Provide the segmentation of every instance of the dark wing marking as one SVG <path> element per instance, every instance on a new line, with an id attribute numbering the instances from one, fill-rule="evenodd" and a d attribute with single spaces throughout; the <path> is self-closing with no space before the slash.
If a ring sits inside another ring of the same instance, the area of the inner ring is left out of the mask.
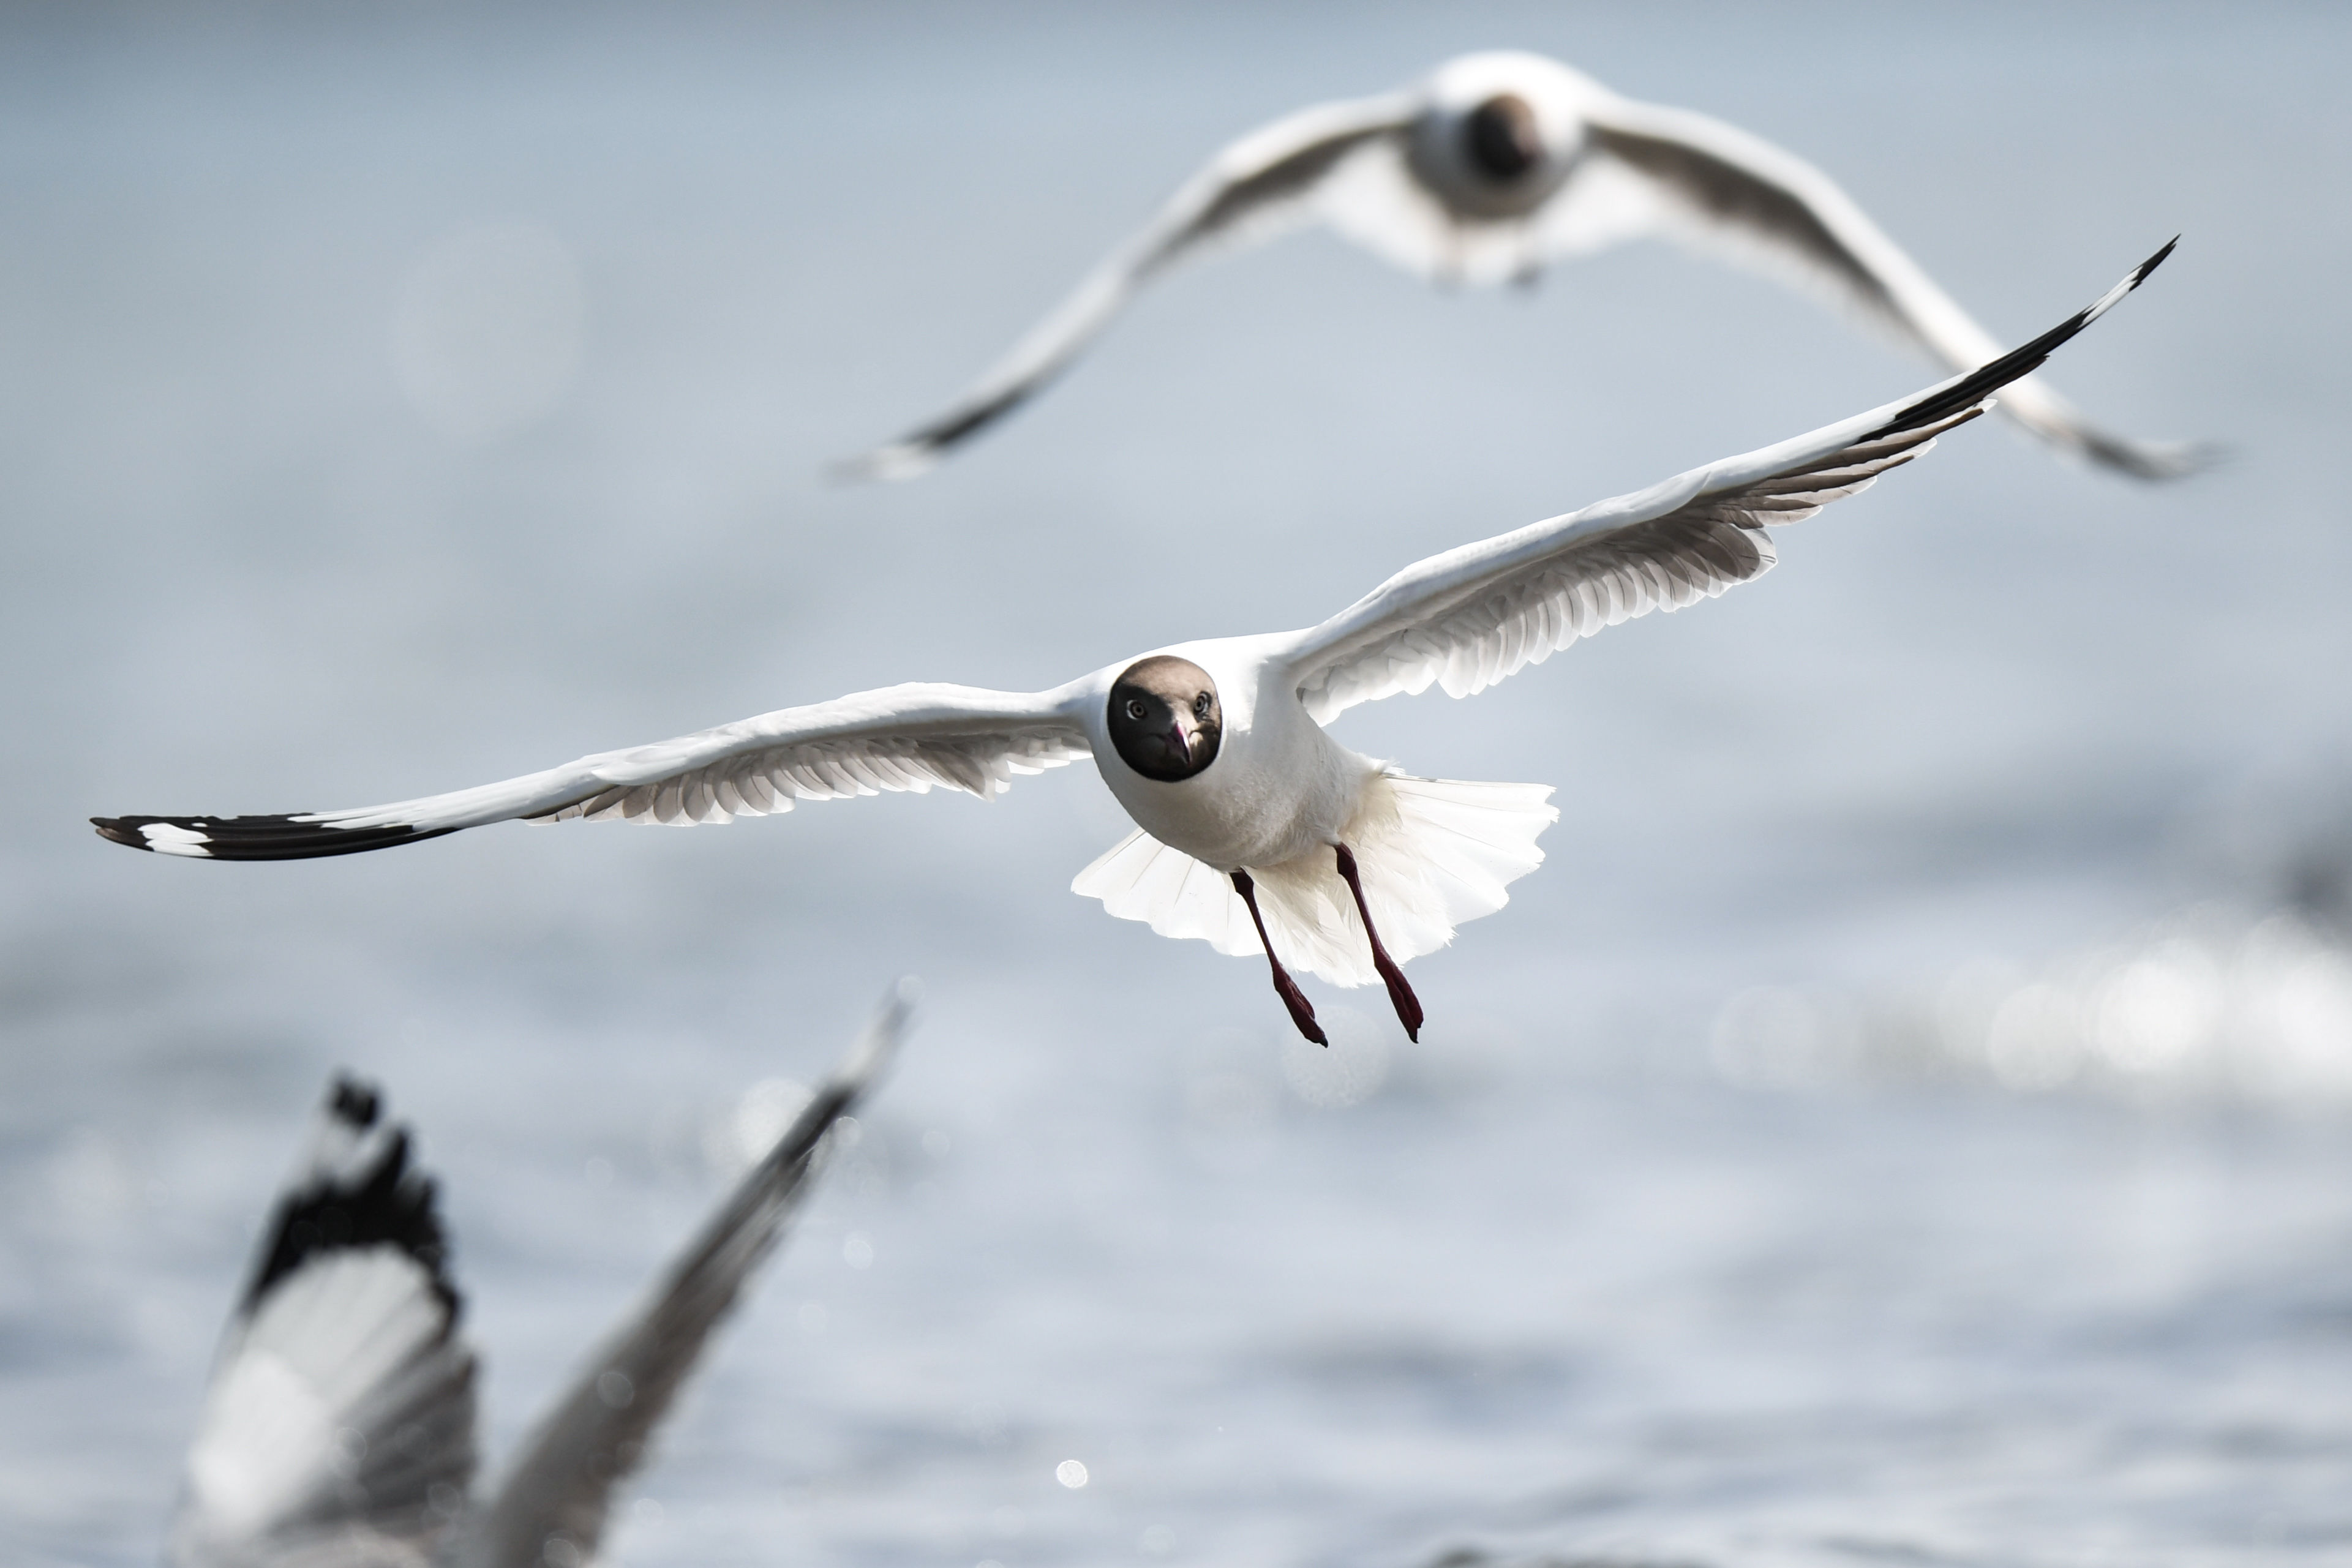
<path id="1" fill-rule="evenodd" d="M 220 860 L 270 860 L 312 858 L 356 852 L 424 841 L 457 829 L 422 830 L 405 824 L 362 830 L 322 829 L 315 820 L 287 814 L 217 818 L 140 816 L 89 819 L 103 838 L 127 847 Z"/>

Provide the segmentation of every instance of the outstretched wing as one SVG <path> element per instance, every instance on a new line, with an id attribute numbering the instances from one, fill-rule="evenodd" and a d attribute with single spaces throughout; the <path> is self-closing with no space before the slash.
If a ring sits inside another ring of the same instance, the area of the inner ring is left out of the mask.
<path id="1" fill-rule="evenodd" d="M 804 1190 L 822 1137 L 859 1102 L 898 1047 L 911 1013 L 912 988 L 903 981 L 889 993 L 865 1038 L 758 1166 L 747 1175 L 678 1259 L 649 1301 L 593 1355 L 574 1385 L 526 1440 L 509 1477 L 471 1524 L 457 1561 L 466 1567 L 595 1560 L 613 1491 L 642 1464 L 647 1442 L 716 1329 L 776 1243 Z M 558 1537 L 574 1551 L 548 1550 Z"/>
<path id="2" fill-rule="evenodd" d="M 1830 178 L 1809 162 L 1744 131 L 1701 114 L 1606 95 L 1586 104 L 1590 154 L 1545 210 L 1538 247 L 1549 257 L 1580 255 L 1633 237 L 1657 234 L 1773 277 L 1847 312 L 1956 371 L 1969 371 L 1995 360 L 2000 346 Z M 2000 400 L 2002 411 L 2046 441 L 2143 479 L 2175 478 L 2203 465 L 2213 454 L 2193 444 L 2144 444 L 2099 430 L 2038 380 L 2015 382 Z"/>
<path id="3" fill-rule="evenodd" d="M 684 826 L 791 810 L 797 801 L 945 788 L 987 798 L 1004 792 L 1013 776 L 1041 771 L 1090 755 L 1082 724 L 1063 710 L 1067 690 L 1023 695 L 953 685 L 909 684 L 776 712 L 650 746 L 593 755 L 551 769 L 473 789 L 383 806 L 322 812 L 232 817 L 139 816 L 92 820 L 101 835 L 120 844 L 173 854 L 234 861 L 308 858 L 390 847 L 498 821 L 623 820 Z"/>
<path id="4" fill-rule="evenodd" d="M 1307 216 L 1304 200 L 1351 154 L 1394 133 L 1409 121 L 1414 103 L 1403 94 L 1318 105 L 1286 117 L 1226 146 L 1179 190 L 1147 227 L 1120 246 L 948 410 L 895 441 L 839 466 L 843 477 L 892 479 L 919 475 L 946 452 L 1005 415 L 1056 376 L 1147 282 L 1174 264 L 1213 243 L 1236 244 L 1264 237 L 1286 223 Z"/>
<path id="5" fill-rule="evenodd" d="M 424 1567 L 440 1536 L 462 1511 L 475 1466 L 474 1354 L 458 1336 L 459 1299 L 446 1272 L 446 1249 L 431 1181 L 411 1166 L 406 1132 L 380 1124 L 377 1094 L 345 1079 L 333 1087 L 310 1155 L 281 1195 L 217 1360 L 188 1461 L 170 1556 L 181 1567 L 285 1568 L 313 1563 Z"/>
<path id="6" fill-rule="evenodd" d="M 1303 702 L 1320 723 L 1357 704 L 1438 684 L 1452 696 L 1471 695 L 1601 629 L 1654 611 L 1679 609 L 1761 574 L 1775 562 L 1767 525 L 1800 521 L 1931 448 L 1936 435 L 1979 414 L 1993 392 L 2030 371 L 2142 281 L 2172 250 L 2169 243 L 2093 305 L 2023 347 L 1902 403 L 1891 404 L 1776 445 L 1696 469 L 1641 491 L 1430 558 L 1402 571 L 1339 615 L 1304 632 L 1288 658 Z"/>

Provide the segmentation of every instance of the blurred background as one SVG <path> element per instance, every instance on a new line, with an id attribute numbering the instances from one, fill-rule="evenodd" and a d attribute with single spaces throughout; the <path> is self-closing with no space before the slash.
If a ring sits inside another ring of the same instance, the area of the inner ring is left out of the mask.
<path id="1" fill-rule="evenodd" d="M 1880 6 L 13 6 L 0 16 L 0 1555 L 22 1564 L 152 1562 L 215 1337 L 265 1204 L 333 1066 L 377 1077 L 443 1176 L 499 1452 L 571 1368 L 896 974 L 926 977 L 927 1018 L 857 1143 L 669 1431 L 612 1552 L 634 1563 L 2339 1563 L 2352 1549 L 2352 620 L 2344 611 L 2349 17 L 2326 5 Z M 1151 643 L 1311 622 L 1411 559 L 1844 416 L 1933 377 L 1772 286 L 1644 245 L 1557 271 L 1535 292 L 1438 292 L 1319 233 L 1181 273 L 1150 293 L 1055 392 L 925 480 L 829 488 L 820 469 L 931 413 L 1224 140 L 1298 105 L 1378 89 L 1491 46 L 1551 52 L 1630 95 L 1711 111 L 1818 162 L 2002 340 L 2058 320 L 2176 232 L 2181 250 L 2147 288 L 2060 358 L 2052 380 L 2115 429 L 2232 443 L 2230 466 L 2158 489 L 2068 466 L 1991 421 L 1781 540 L 1782 569 L 1717 603 L 1620 628 L 1471 703 L 1392 700 L 1349 714 L 1339 738 L 1422 773 L 1559 785 L 1549 864 L 1413 975 L 1433 1023 L 1408 1047 L 1374 994 L 1310 987 L 1338 1037 L 1328 1057 L 1293 1040 L 1260 968 L 1110 919 L 1065 889 L 1125 823 L 1087 768 L 1024 780 L 1003 801 L 891 796 L 695 832 L 503 828 L 392 853 L 281 865 L 195 865 L 104 846 L 90 813 L 308 810 L 406 798 L 906 678 L 1035 689 Z"/>

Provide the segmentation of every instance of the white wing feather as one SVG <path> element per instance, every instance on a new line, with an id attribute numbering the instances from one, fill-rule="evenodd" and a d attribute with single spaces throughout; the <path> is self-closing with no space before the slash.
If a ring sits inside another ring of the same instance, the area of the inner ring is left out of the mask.
<path id="1" fill-rule="evenodd" d="M 1766 525 L 1801 521 L 1828 504 L 1866 489 L 1877 476 L 1930 450 L 1937 434 L 1980 413 L 1994 393 L 2035 369 L 2055 350 L 2134 289 L 2172 250 L 2169 243 L 2090 306 L 2024 346 L 1926 392 L 1766 448 L 1696 468 L 1651 487 L 1426 559 L 1399 573 L 1346 611 L 1299 634 L 1285 657 L 1310 715 L 1324 723 L 1356 704 L 1439 684 L 1453 696 L 1470 695 L 1598 630 L 1657 610 L 1676 610 L 1759 576 L 1775 562 Z"/>
<path id="2" fill-rule="evenodd" d="M 1306 633 L 1293 664 L 1308 713 L 1325 723 L 1356 704 L 1440 685 L 1451 696 L 1471 695 L 1587 635 L 1656 610 L 1677 610 L 1764 573 L 1777 559 L 1764 525 L 1801 521 L 1826 504 L 1865 489 L 1877 475 L 1933 448 L 1933 435 L 1975 413 L 1971 409 L 1928 428 L 1856 446 L 1852 437 L 1871 427 L 1871 415 L 1794 443 L 1696 470 L 1650 488 L 1429 559 L 1399 574 L 1349 610 Z"/>
<path id="3" fill-rule="evenodd" d="M 1090 756 L 1082 720 L 1066 709 L 1074 687 L 1041 694 L 1012 694 L 955 685 L 909 684 L 775 712 L 652 745 L 593 755 L 557 768 L 469 789 L 374 807 L 282 816 L 227 817 L 133 817 L 98 820 L 101 834 L 130 846 L 208 858 L 297 858 L 375 848 L 499 821 L 621 820 L 670 825 L 725 822 L 737 816 L 788 812 L 797 801 L 947 788 L 988 799 L 1003 792 L 1016 778 Z"/>

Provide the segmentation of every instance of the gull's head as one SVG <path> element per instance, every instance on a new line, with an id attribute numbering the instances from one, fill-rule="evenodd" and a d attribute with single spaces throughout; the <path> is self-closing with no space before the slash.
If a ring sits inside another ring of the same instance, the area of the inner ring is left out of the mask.
<path id="1" fill-rule="evenodd" d="M 1458 218 L 1497 220 L 1526 216 L 1558 189 L 1582 153 L 1585 132 L 1582 107 L 1601 89 L 1556 61 L 1523 52 L 1496 52 L 1461 57 L 1442 66 L 1426 85 L 1424 108 L 1409 141 L 1408 160 L 1420 183 Z"/>
<path id="2" fill-rule="evenodd" d="M 1147 779 L 1171 783 L 1202 773 L 1216 758 L 1222 738 L 1223 716 L 1216 684 L 1205 670 L 1186 659 L 1157 654 L 1131 664 L 1112 684 L 1108 705 L 1108 728 L 1114 748 L 1128 767 Z"/>
<path id="3" fill-rule="evenodd" d="M 1523 97 L 1505 91 L 1488 98 L 1473 108 L 1459 122 L 1465 164 L 1473 172 L 1499 185 L 1524 180 L 1545 161 L 1546 147 L 1535 112 Z"/>

